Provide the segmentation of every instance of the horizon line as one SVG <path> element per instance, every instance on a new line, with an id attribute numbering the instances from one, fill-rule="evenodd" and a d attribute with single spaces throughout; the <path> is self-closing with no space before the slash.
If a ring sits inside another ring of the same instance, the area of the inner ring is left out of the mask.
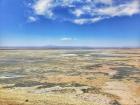
<path id="1" fill-rule="evenodd" d="M 130 48 L 134 49 L 137 48 L 135 49 L 139 48 L 138 49 L 140 48 L 139 46 L 120 46 L 122 47 L 116 46 L 111 46 L 113 47 L 109 46 L 62 46 L 53 45 L 49 46 L 0 46 L 0 50 L 11 50 L 9 49 L 13 50 L 17 50 L 20 49 L 18 50 L 22 49 L 20 50 L 24 49 L 22 50 L 26 49 L 24 50 L 28 49 L 26 50 L 31 49 L 36 49 L 38 50 L 41 49 L 39 50 L 43 49 L 41 50 L 46 49 L 114 49 L 112 48 L 121 49 L 132 49 Z"/>

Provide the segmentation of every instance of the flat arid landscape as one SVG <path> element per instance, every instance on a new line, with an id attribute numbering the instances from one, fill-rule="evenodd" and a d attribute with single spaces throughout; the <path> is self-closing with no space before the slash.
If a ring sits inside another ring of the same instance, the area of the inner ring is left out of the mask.
<path id="1" fill-rule="evenodd" d="M 0 105 L 140 105 L 140 0 L 0 0 Z"/>
<path id="2" fill-rule="evenodd" d="M 68 50 L 61 49 L 57 50 L 53 49 L 54 50 L 0 50 L 0 105 L 140 105 L 140 49 L 78 49 L 66 49 Z"/>

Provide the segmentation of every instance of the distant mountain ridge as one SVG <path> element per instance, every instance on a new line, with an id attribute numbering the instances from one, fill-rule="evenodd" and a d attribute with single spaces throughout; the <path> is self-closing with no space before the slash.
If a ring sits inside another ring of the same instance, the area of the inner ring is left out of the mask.
<path id="1" fill-rule="evenodd" d="M 85 46 L 62 46 L 50 45 L 48 46 L 2 46 L 1 45 L 0 50 L 19 50 L 17 49 L 22 50 L 27 50 L 25 49 L 29 50 L 27 49 L 31 50 L 29 49 L 34 50 L 40 50 L 47 49 L 45 50 L 50 49 L 125 49 L 136 48 L 140 48 L 140 47 L 99 47 Z"/>

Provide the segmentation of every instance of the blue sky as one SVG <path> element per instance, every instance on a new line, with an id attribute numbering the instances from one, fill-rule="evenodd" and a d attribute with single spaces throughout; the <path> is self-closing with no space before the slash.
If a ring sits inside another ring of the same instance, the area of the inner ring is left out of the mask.
<path id="1" fill-rule="evenodd" d="M 0 0 L 0 46 L 45 46 L 49 45 L 68 46 L 83 46 L 104 47 L 140 47 L 140 0 Z"/>

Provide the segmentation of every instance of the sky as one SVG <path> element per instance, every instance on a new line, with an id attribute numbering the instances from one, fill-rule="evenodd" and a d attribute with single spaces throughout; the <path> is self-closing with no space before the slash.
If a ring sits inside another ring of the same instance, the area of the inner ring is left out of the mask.
<path id="1" fill-rule="evenodd" d="M 102 47 L 140 47 L 140 0 L 0 0 L 0 46 L 81 46 Z"/>

